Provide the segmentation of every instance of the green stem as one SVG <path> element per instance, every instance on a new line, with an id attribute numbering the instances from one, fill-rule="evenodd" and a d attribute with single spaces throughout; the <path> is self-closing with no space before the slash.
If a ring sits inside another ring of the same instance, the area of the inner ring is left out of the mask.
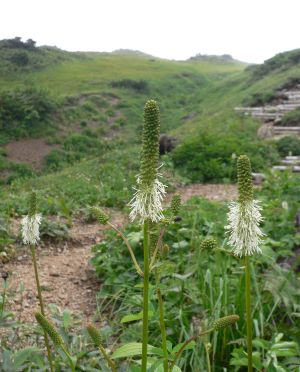
<path id="1" fill-rule="evenodd" d="M 137 261 L 131 246 L 128 240 L 122 232 L 115 226 L 109 222 L 106 223 L 111 227 L 111 228 L 117 232 L 117 233 L 122 239 L 126 245 L 130 254 L 134 265 L 138 273 L 142 278 L 144 274 Z"/>
<path id="2" fill-rule="evenodd" d="M 76 366 L 75 366 L 72 358 L 67 349 L 64 345 L 61 345 L 61 348 L 67 357 L 69 361 L 69 362 L 72 372 L 76 372 Z"/>
<path id="3" fill-rule="evenodd" d="M 207 366 L 208 372 L 211 372 L 211 365 L 210 358 L 209 349 L 207 345 L 205 345 L 206 355 L 207 362 Z"/>
<path id="4" fill-rule="evenodd" d="M 5 306 L 6 298 L 6 293 L 7 283 L 8 282 L 4 281 L 4 288 L 2 300 L 1 316 L 0 317 L 1 319 L 3 316 L 3 314 Z"/>
<path id="5" fill-rule="evenodd" d="M 252 364 L 252 321 L 251 308 L 251 304 L 250 273 L 250 263 L 249 256 L 245 256 L 245 274 L 246 296 L 246 309 L 247 331 L 247 344 L 248 366 L 248 372 L 252 372 L 253 371 Z"/>
<path id="6" fill-rule="evenodd" d="M 142 367 L 141 372 L 147 372 L 147 357 L 148 335 L 148 318 L 149 296 L 149 222 L 146 220 L 144 223 L 144 243 L 143 241 L 144 249 L 144 273 L 143 296 L 143 322 L 142 345 Z"/>
<path id="7" fill-rule="evenodd" d="M 160 289 L 158 287 L 157 292 L 158 302 L 159 306 L 160 324 L 162 339 L 162 346 L 164 357 L 164 372 L 168 372 L 168 358 L 167 343 L 166 332 L 164 316 L 164 312 L 163 301 Z"/>
<path id="8" fill-rule="evenodd" d="M 162 229 L 159 236 L 156 246 L 151 259 L 150 264 L 150 271 L 152 271 L 154 267 L 157 256 L 158 251 L 162 243 L 162 241 L 165 231 L 165 229 Z"/>
<path id="9" fill-rule="evenodd" d="M 176 364 L 177 360 L 178 360 L 182 353 L 191 342 L 196 340 L 198 338 L 195 336 L 191 336 L 191 337 L 187 339 L 176 354 L 174 359 L 170 367 L 169 371 L 172 372 L 173 369 Z M 214 329 L 212 328 L 208 330 L 201 333 L 200 333 L 198 337 L 201 337 L 210 333 L 214 331 Z"/>
<path id="10" fill-rule="evenodd" d="M 112 371 L 113 372 L 117 372 L 117 370 L 115 364 L 110 358 L 107 354 L 103 346 L 101 345 L 99 345 L 99 349 L 103 356 L 107 362 L 107 363 L 111 369 Z"/>
<path id="11" fill-rule="evenodd" d="M 39 279 L 37 264 L 36 258 L 35 247 L 34 245 L 30 245 L 31 252 L 34 269 L 36 285 L 37 286 L 38 296 L 40 307 L 42 315 L 46 316 L 45 315 L 44 306 L 43 302 L 41 289 Z M 51 372 L 54 372 L 52 361 L 51 351 L 50 349 L 48 337 L 46 332 L 44 330 L 44 336 L 48 359 Z"/>

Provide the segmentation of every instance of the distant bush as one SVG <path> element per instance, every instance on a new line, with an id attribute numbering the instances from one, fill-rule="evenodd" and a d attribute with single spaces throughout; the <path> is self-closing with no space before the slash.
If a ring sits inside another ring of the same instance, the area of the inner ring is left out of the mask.
<path id="1" fill-rule="evenodd" d="M 22 163 L 18 163 L 10 162 L 5 159 L 1 157 L 0 160 L 0 184 L 9 184 L 15 180 L 17 179 L 31 177 L 33 174 L 32 168 L 28 164 Z"/>
<path id="2" fill-rule="evenodd" d="M 259 93 L 254 93 L 250 98 L 246 98 L 243 102 L 244 105 L 252 107 L 261 106 L 266 105 L 264 104 L 270 103 L 276 99 L 277 97 L 276 93 L 272 91 L 267 91 L 269 92 Z"/>
<path id="3" fill-rule="evenodd" d="M 31 136 L 45 128 L 45 124 L 49 124 L 51 117 L 57 106 L 54 101 L 45 90 L 40 89 L 34 88 L 27 88 L 22 90 L 4 91 L 0 93 L 0 131 L 11 137 L 16 138 L 24 136 Z"/>
<path id="4" fill-rule="evenodd" d="M 112 81 L 111 84 L 112 87 L 116 88 L 120 88 L 131 89 L 140 93 L 147 93 L 149 89 L 149 86 L 147 81 L 143 80 L 138 80 L 124 79 L 122 80 L 116 81 Z"/>
<path id="5" fill-rule="evenodd" d="M 267 60 L 261 65 L 252 65 L 246 68 L 247 70 L 252 72 L 253 79 L 258 79 L 262 78 L 270 73 L 274 71 L 283 71 L 288 69 L 294 65 L 298 64 L 300 61 L 300 49 L 296 49 L 291 51 L 278 54 L 271 58 Z"/>
<path id="6" fill-rule="evenodd" d="M 93 153 L 95 153 L 95 150 L 102 148 L 102 143 L 98 138 L 92 137 L 89 135 L 73 134 L 66 139 L 63 145 L 64 150 L 79 152 L 88 154 Z"/>
<path id="7" fill-rule="evenodd" d="M 289 155 L 289 153 L 296 156 L 300 155 L 300 139 L 296 137 L 287 136 L 282 138 L 276 142 L 276 145 L 277 149 L 281 156 L 285 156 Z"/>
<path id="8" fill-rule="evenodd" d="M 18 66 L 26 66 L 29 62 L 29 58 L 27 53 L 25 52 L 19 52 L 15 53 L 11 56 L 10 61 Z"/>
<path id="9" fill-rule="evenodd" d="M 102 154 L 107 147 L 102 141 L 95 137 L 94 133 L 91 130 L 87 129 L 81 134 L 74 134 L 70 136 L 64 141 L 62 145 L 62 149 L 50 151 L 52 152 L 46 156 L 44 161 L 45 163 L 45 167 L 49 170 L 57 170 L 62 168 L 66 165 L 72 164 L 88 156 L 94 155 L 98 155 Z"/>
<path id="10" fill-rule="evenodd" d="M 23 42 L 21 37 L 16 37 L 12 39 L 5 39 L 0 41 L 0 48 L 6 48 L 21 49 L 34 50 L 39 48 L 36 48 L 36 41 L 29 39 L 25 42 Z"/>
<path id="11" fill-rule="evenodd" d="M 289 112 L 284 115 L 281 121 L 281 125 L 284 126 L 300 126 L 300 108 L 298 108 L 294 110 Z"/>
<path id="12" fill-rule="evenodd" d="M 263 169 L 268 166 L 268 163 L 277 158 L 276 151 L 274 145 L 265 142 L 251 141 L 247 137 L 243 138 L 236 135 L 226 136 L 214 135 L 210 133 L 204 133 L 185 142 L 177 147 L 171 154 L 175 165 L 184 176 L 194 182 L 220 182 L 226 179 L 231 180 L 235 180 L 235 170 L 236 166 L 235 161 L 236 157 L 242 154 L 247 154 L 251 159 L 252 166 L 254 171 L 258 171 Z"/>

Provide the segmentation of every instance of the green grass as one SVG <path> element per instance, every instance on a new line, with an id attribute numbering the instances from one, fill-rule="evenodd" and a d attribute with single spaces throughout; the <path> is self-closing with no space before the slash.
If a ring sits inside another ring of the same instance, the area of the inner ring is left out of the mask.
<path id="1" fill-rule="evenodd" d="M 25 181 L 18 179 L 23 173 L 17 173 L 8 180 L 17 179 L 10 189 L 2 191 L 10 196 L 7 202 L 16 205 L 15 201 L 10 201 L 12 190 L 18 195 L 17 200 L 22 200 L 25 191 L 32 187 L 37 188 L 43 195 L 43 187 L 51 182 L 54 195 L 63 193 L 67 204 L 75 203 L 81 207 L 85 198 L 69 190 L 79 188 L 76 174 L 84 174 L 86 178 L 92 180 L 91 185 L 84 191 L 94 189 L 99 181 L 98 197 L 87 197 L 88 202 L 101 201 L 106 205 L 125 205 L 130 197 L 130 192 L 124 192 L 126 187 L 116 188 L 109 192 L 109 183 L 112 179 L 119 185 L 123 185 L 127 167 L 135 172 L 128 180 L 133 180 L 138 168 L 135 149 L 140 140 L 143 118 L 142 113 L 145 102 L 149 97 L 158 100 L 161 112 L 161 132 L 174 135 L 184 144 L 188 144 L 191 139 L 201 140 L 203 130 L 211 136 L 217 136 L 220 141 L 241 136 L 254 140 L 259 123 L 250 118 L 238 116 L 233 108 L 257 92 L 271 92 L 299 73 L 300 67 L 296 65 L 287 70 L 272 72 L 258 80 L 253 81 L 252 73 L 242 63 L 199 60 L 180 62 L 164 60 L 141 54 L 131 53 L 78 53 L 73 57 L 71 52 L 69 57 L 56 64 L 46 63 L 38 70 L 19 71 L 17 75 L 9 73 L 0 76 L 0 90 L 12 90 L 29 86 L 35 86 L 48 92 L 56 101 L 58 108 L 52 119 L 52 130 L 47 136 L 47 142 L 58 144 L 59 148 L 46 159 L 46 172 L 53 170 L 51 174 Z M 95 169 L 99 165 L 99 172 L 104 173 L 103 169 L 109 170 L 111 177 L 104 175 L 105 181 L 95 179 Z M 70 137 L 74 135 L 81 138 L 79 146 L 67 146 Z M 129 86 L 112 87 L 112 82 L 121 82 L 125 80 L 131 81 Z M 143 80 L 146 84 L 146 90 L 135 90 L 135 83 Z M 116 171 L 119 160 L 122 164 L 123 159 L 127 159 L 121 172 Z M 64 177 L 71 177 L 68 186 L 64 182 Z M 53 213 L 57 208 L 49 208 L 49 213 Z M 184 173 L 185 177 L 198 180 Z M 83 146 L 90 150 L 85 152 Z M 77 203 L 76 198 L 83 200 Z M 239 151 L 243 152 L 243 145 Z"/>

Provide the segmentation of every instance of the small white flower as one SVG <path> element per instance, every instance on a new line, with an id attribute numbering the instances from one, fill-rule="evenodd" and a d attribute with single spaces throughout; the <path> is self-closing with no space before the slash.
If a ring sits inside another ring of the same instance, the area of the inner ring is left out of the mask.
<path id="1" fill-rule="evenodd" d="M 225 228 L 229 234 L 229 244 L 234 247 L 233 254 L 240 257 L 250 256 L 256 253 L 261 253 L 260 244 L 264 235 L 259 226 L 260 222 L 263 220 L 260 212 L 262 208 L 259 204 L 259 201 L 254 200 L 246 203 L 232 202 L 229 206 L 228 218 L 229 224 Z"/>
<path id="2" fill-rule="evenodd" d="M 137 183 L 139 187 L 136 191 L 132 199 L 128 204 L 131 208 L 130 217 L 131 221 L 135 220 L 138 216 L 140 218 L 140 222 L 143 223 L 145 219 L 149 219 L 154 222 L 158 222 L 160 220 L 164 217 L 162 211 L 162 201 L 165 194 L 165 185 L 157 179 L 153 182 L 154 183 L 150 186 L 141 187 L 140 177 L 137 177 Z"/>
<path id="3" fill-rule="evenodd" d="M 42 217 L 41 214 L 36 214 L 32 216 L 24 216 L 21 222 L 22 228 L 22 233 L 23 243 L 26 244 L 30 244 L 35 245 L 39 240 L 40 239 L 39 234 L 39 226 L 41 222 Z"/>

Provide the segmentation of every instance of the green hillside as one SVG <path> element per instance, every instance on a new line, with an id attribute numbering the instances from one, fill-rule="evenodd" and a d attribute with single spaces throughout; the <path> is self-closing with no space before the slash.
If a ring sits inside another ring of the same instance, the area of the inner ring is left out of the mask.
<path id="1" fill-rule="evenodd" d="M 155 98 L 160 104 L 162 132 L 175 136 L 180 144 L 173 154 L 164 159 L 167 168 L 177 177 L 184 176 L 184 182 L 223 182 L 234 178 L 231 155 L 245 152 L 252 156 L 254 171 L 264 170 L 279 157 L 273 143 L 259 141 L 256 137 L 258 123 L 248 117 L 240 117 L 235 114 L 234 107 L 250 100 L 253 95 L 273 92 L 290 79 L 298 75 L 300 68 L 296 60 L 288 69 L 276 68 L 263 75 L 258 67 L 245 65 L 230 58 L 200 57 L 180 62 L 160 59 L 137 52 L 119 51 L 112 53 L 70 53 L 47 47 L 38 48 L 26 43 L 6 45 L 4 40 L 0 45 L 1 50 L 0 71 L 0 126 L 2 184 L 11 183 L 8 193 L 21 189 L 20 199 L 5 200 L 9 205 L 6 209 L 19 213 L 24 189 L 38 188 L 46 195 L 62 193 L 66 203 L 78 202 L 78 206 L 96 201 L 108 205 L 124 205 L 130 196 L 131 184 L 138 169 L 137 153 L 142 123 L 142 107 L 148 98 Z M 12 155 L 21 142 L 10 144 L 13 140 L 37 138 L 45 140 L 47 148 L 37 161 L 39 166 L 30 163 L 30 156 L 26 164 Z M 6 62 L 21 51 L 28 55 L 28 61 L 34 61 L 39 54 L 39 64 L 32 63 L 9 70 Z M 207 156 L 207 150 L 215 142 L 221 146 L 216 145 L 202 168 L 198 167 Z M 111 176 L 118 185 L 115 190 L 107 185 Z M 72 177 L 72 183 L 60 185 L 66 177 Z M 83 184 L 87 186 L 86 195 L 79 195 Z M 197 149 L 202 137 L 205 148 Z M 51 208 L 51 213 L 57 213 L 58 206 Z M 111 175 L 104 173 L 103 169 L 110 169 Z M 198 159 L 197 152 L 204 156 Z M 99 179 L 108 177 L 105 182 Z"/>
<path id="2" fill-rule="evenodd" d="M 290 139 L 278 146 L 279 141 L 258 138 L 257 131 L 261 124 L 250 115 L 237 115 L 235 106 L 255 106 L 276 101 L 282 88 L 298 86 L 300 73 L 299 50 L 281 54 L 260 65 L 253 66 L 233 60 L 230 56 L 195 56 L 186 61 L 169 61 L 134 51 L 121 50 L 110 53 L 71 53 L 48 47 L 36 47 L 35 41 L 16 39 L 0 41 L 0 263 L 3 288 L 0 294 L 0 326 L 6 329 L 1 335 L 0 362 L 4 371 L 46 370 L 53 363 L 53 370 L 64 371 L 70 366 L 72 371 L 117 370 L 140 372 L 142 341 L 148 347 L 150 372 L 246 371 L 249 359 L 246 351 L 253 339 L 253 367 L 260 371 L 299 371 L 300 320 L 299 261 L 299 176 L 291 172 L 274 172 L 269 170 L 290 150 Z M 46 360 L 43 331 L 23 317 L 25 306 L 31 315 L 37 302 L 31 282 L 23 280 L 26 274 L 31 281 L 29 242 L 34 263 L 36 238 L 40 232 L 41 243 L 36 251 L 41 280 L 41 291 L 45 298 L 46 316 L 51 318 L 64 340 L 37 314 L 36 319 L 48 334 L 52 352 L 49 364 Z M 151 203 L 153 220 L 147 214 L 141 231 L 141 221 L 127 223 L 130 201 L 138 182 L 140 188 L 133 199 L 142 219 Z M 172 151 L 161 154 L 157 171 L 159 111 L 162 131 L 176 146 Z M 182 193 L 184 204 L 177 195 L 161 210 L 160 201 L 164 187 L 158 180 L 160 172 L 168 193 Z M 146 122 L 143 137 L 145 143 L 142 176 L 136 181 L 140 168 L 141 137 L 145 102 Z M 261 186 L 252 188 L 250 160 L 241 154 L 249 155 L 253 172 L 263 172 L 266 176 Z M 99 328 L 92 345 L 84 325 L 85 317 Z M 299 110 L 285 117 L 283 123 L 299 124 Z M 237 163 L 239 179 L 239 200 L 229 205 L 231 213 L 228 219 L 228 201 L 236 196 Z M 17 271 L 20 289 L 10 290 Z M 204 198 L 197 196 L 204 186 L 209 191 Z M 294 137 L 292 145 L 300 151 L 300 140 Z M 23 240 L 19 231 L 21 217 L 27 215 L 23 221 Z M 87 300 L 78 308 L 83 292 Z M 228 222 L 231 230 L 231 241 L 228 234 Z M 252 309 L 248 300 L 251 292 Z M 239 250 L 235 256 L 232 247 Z"/>

